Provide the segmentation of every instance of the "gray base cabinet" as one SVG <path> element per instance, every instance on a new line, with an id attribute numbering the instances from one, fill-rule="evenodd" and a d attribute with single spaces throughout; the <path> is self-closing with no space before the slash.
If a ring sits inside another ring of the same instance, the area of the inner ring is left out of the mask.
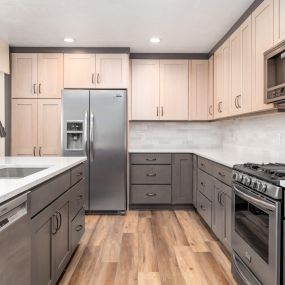
<path id="1" fill-rule="evenodd" d="M 141 154 L 130 154 L 130 206 L 134 209 L 136 205 L 153 207 L 157 205 L 173 206 L 178 205 L 189 205 L 193 203 L 193 178 L 192 174 L 193 170 L 192 154 L 170 154 L 160 153 L 152 154 L 148 153 L 144 154 L 140 153 Z"/>
<path id="2" fill-rule="evenodd" d="M 83 180 L 75 181 L 76 184 L 70 188 L 72 175 L 70 175 L 70 183 L 67 190 L 59 197 L 41 211 L 31 218 L 32 242 L 32 285 L 51 285 L 55 284 L 61 275 L 69 261 L 84 231 L 84 211 L 83 207 L 84 199 L 84 185 Z M 57 180 L 52 183 L 54 187 L 62 185 L 55 183 L 61 181 L 60 176 L 54 179 Z M 31 192 L 31 196 L 35 193 L 36 189 Z M 46 187 L 46 184 L 39 188 Z M 33 201 L 32 197 L 29 201 Z"/>

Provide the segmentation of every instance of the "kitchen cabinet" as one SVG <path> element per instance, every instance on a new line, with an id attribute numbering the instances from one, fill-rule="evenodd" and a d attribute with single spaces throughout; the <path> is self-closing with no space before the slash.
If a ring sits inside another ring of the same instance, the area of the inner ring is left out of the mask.
<path id="1" fill-rule="evenodd" d="M 160 120 L 188 120 L 188 60 L 160 60 Z"/>
<path id="2" fill-rule="evenodd" d="M 209 58 L 208 67 L 208 101 L 207 99 L 208 107 L 207 105 L 208 109 L 207 114 L 208 120 L 212 120 L 214 117 L 214 57 L 213 55 Z"/>
<path id="3" fill-rule="evenodd" d="M 223 93 L 223 58 L 222 49 L 220 48 L 215 52 L 214 57 L 214 119 L 222 117 L 222 112 L 220 106 L 222 101 Z"/>
<path id="4" fill-rule="evenodd" d="M 96 88 L 128 88 L 129 66 L 129 55 L 125 54 L 96 54 Z"/>
<path id="5" fill-rule="evenodd" d="M 12 99 L 12 155 L 24 156 L 22 155 L 33 156 L 60 155 L 60 148 L 61 140 L 60 142 L 61 128 L 61 99 Z"/>
<path id="6" fill-rule="evenodd" d="M 62 54 L 55 54 L 17 53 L 12 53 L 12 98 L 25 98 L 29 99 L 44 98 L 61 98 L 61 91 L 63 87 L 63 58 Z"/>
<path id="7" fill-rule="evenodd" d="M 189 120 L 208 120 L 208 91 L 209 93 L 208 77 L 209 73 L 208 60 L 190 60 L 189 63 Z"/>
<path id="8" fill-rule="evenodd" d="M 159 120 L 160 116 L 159 95 L 159 60 L 132 60 L 132 120 Z"/>
<path id="9" fill-rule="evenodd" d="M 273 0 L 266 0 L 262 2 L 252 14 L 252 111 L 262 111 L 271 109 L 274 107 L 273 104 L 265 104 L 264 101 L 264 52 L 273 46 L 274 42 L 274 26 L 273 13 L 274 15 L 273 6 Z"/>
<path id="10" fill-rule="evenodd" d="M 172 171 L 172 203 L 177 205 L 178 204 L 193 204 L 193 158 L 191 154 L 173 154 Z"/>
<path id="11" fill-rule="evenodd" d="M 129 70 L 129 56 L 126 54 L 64 54 L 64 88 L 128 88 Z"/>
<path id="12" fill-rule="evenodd" d="M 6 42 L 2 40 L 0 40 L 0 72 L 8 74 L 10 74 L 10 59 L 9 48 L 9 44 Z"/>
<path id="13" fill-rule="evenodd" d="M 234 115 L 238 114 L 247 113 L 251 111 L 251 91 L 252 87 L 251 82 L 252 71 L 251 64 L 252 60 L 251 59 L 251 43 L 252 39 L 251 32 L 252 28 L 251 23 L 251 15 L 230 38 L 230 83 L 231 88 L 230 92 L 231 96 L 230 101 L 230 115 Z"/>
<path id="14" fill-rule="evenodd" d="M 282 41 L 283 40 L 285 40 L 285 0 L 274 0 L 274 43 L 276 44 Z"/>
<path id="15" fill-rule="evenodd" d="M 80 54 L 74 53 L 76 54 L 64 54 L 64 88 L 95 88 L 95 54 Z"/>
<path id="16" fill-rule="evenodd" d="M 12 99 L 12 137 L 11 139 L 12 155 L 27 156 L 33 156 L 36 154 L 37 142 L 38 131 L 37 120 L 37 111 L 38 113 L 37 104 L 37 100 L 31 99 Z"/>
<path id="17" fill-rule="evenodd" d="M 196 209 L 197 207 L 197 194 L 198 188 L 197 190 L 198 180 L 198 159 L 197 155 L 194 154 L 193 157 L 193 181 L 192 185 L 193 191 L 193 204 Z"/>

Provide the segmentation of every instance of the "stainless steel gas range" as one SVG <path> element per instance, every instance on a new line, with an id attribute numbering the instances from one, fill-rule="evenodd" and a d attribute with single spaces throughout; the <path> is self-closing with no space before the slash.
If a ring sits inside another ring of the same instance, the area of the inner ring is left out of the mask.
<path id="1" fill-rule="evenodd" d="M 268 285 L 277 285 L 281 284 L 281 276 L 282 246 L 281 241 L 284 215 L 283 210 L 283 189 L 282 185 L 285 180 L 285 164 L 257 164 L 247 163 L 242 165 L 235 165 L 233 172 L 233 187 L 232 244 L 233 251 L 232 256 L 232 271 L 235 278 L 239 284 L 253 285 L 257 284 Z"/>

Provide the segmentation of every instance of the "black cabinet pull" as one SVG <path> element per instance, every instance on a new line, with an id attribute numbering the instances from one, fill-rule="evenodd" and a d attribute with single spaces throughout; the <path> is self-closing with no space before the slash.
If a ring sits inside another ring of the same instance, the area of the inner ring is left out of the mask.
<path id="1" fill-rule="evenodd" d="M 58 226 L 57 231 L 60 230 L 62 223 L 62 216 L 60 212 L 58 211 L 56 211 L 56 215 L 60 216 L 59 217 L 59 222 Z"/>
<path id="2" fill-rule="evenodd" d="M 147 173 L 146 176 L 150 177 L 154 177 L 158 174 L 154 173 Z"/>
<path id="3" fill-rule="evenodd" d="M 205 164 L 203 163 L 200 164 L 202 165 L 200 166 L 205 167 Z"/>
<path id="4" fill-rule="evenodd" d="M 56 227 L 54 232 L 53 230 L 53 222 L 52 223 L 52 235 L 55 235 L 57 233 L 58 229 L 59 222 L 57 214 L 53 214 L 52 217 L 52 222 L 53 220 L 53 217 L 57 218 L 56 219 Z"/>
<path id="5" fill-rule="evenodd" d="M 223 172 L 218 172 L 218 173 L 221 177 L 225 177 L 225 174 L 221 173 Z"/>
<path id="6" fill-rule="evenodd" d="M 81 200 L 83 197 L 83 195 L 78 195 L 77 197 L 76 195 L 76 200 Z"/>
<path id="7" fill-rule="evenodd" d="M 78 225 L 78 227 L 77 225 L 75 229 L 77 232 L 82 230 L 83 226 L 81 225 Z"/>
<path id="8" fill-rule="evenodd" d="M 154 158 L 146 158 L 147 161 L 156 161 L 158 159 Z"/>
<path id="9" fill-rule="evenodd" d="M 77 177 L 82 176 L 83 173 L 82 172 L 78 172 L 76 175 Z"/>
<path id="10" fill-rule="evenodd" d="M 206 211 L 206 208 L 202 205 L 200 205 L 200 209 L 204 211 Z"/>
<path id="11" fill-rule="evenodd" d="M 200 182 L 200 183 L 204 188 L 204 182 Z"/>
<path id="12" fill-rule="evenodd" d="M 146 193 L 146 196 L 151 197 L 153 197 L 157 195 L 156 193 Z"/>

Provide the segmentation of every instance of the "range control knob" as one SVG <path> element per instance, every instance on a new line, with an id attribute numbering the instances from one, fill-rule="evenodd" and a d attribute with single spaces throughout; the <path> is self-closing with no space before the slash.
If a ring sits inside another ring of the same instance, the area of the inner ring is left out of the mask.
<path id="1" fill-rule="evenodd" d="M 237 173 L 233 173 L 233 180 L 235 180 L 235 182 L 238 178 L 238 174 Z"/>
<path id="2" fill-rule="evenodd" d="M 257 185 L 255 189 L 261 191 L 262 185 L 263 184 L 259 181 L 257 181 Z"/>
<path id="3" fill-rule="evenodd" d="M 244 178 L 244 177 L 241 173 L 240 175 L 239 173 L 238 178 L 237 180 L 242 183 L 242 182 Z"/>
<path id="4" fill-rule="evenodd" d="M 243 181 L 245 185 L 249 186 L 251 183 L 251 178 L 247 176 L 246 175 Z"/>
<path id="5" fill-rule="evenodd" d="M 258 186 L 257 181 L 252 181 L 251 187 L 254 189 L 259 189 L 257 188 Z"/>
<path id="6" fill-rule="evenodd" d="M 263 193 L 267 191 L 267 185 L 266 184 L 262 184 L 261 189 L 261 190 Z"/>

